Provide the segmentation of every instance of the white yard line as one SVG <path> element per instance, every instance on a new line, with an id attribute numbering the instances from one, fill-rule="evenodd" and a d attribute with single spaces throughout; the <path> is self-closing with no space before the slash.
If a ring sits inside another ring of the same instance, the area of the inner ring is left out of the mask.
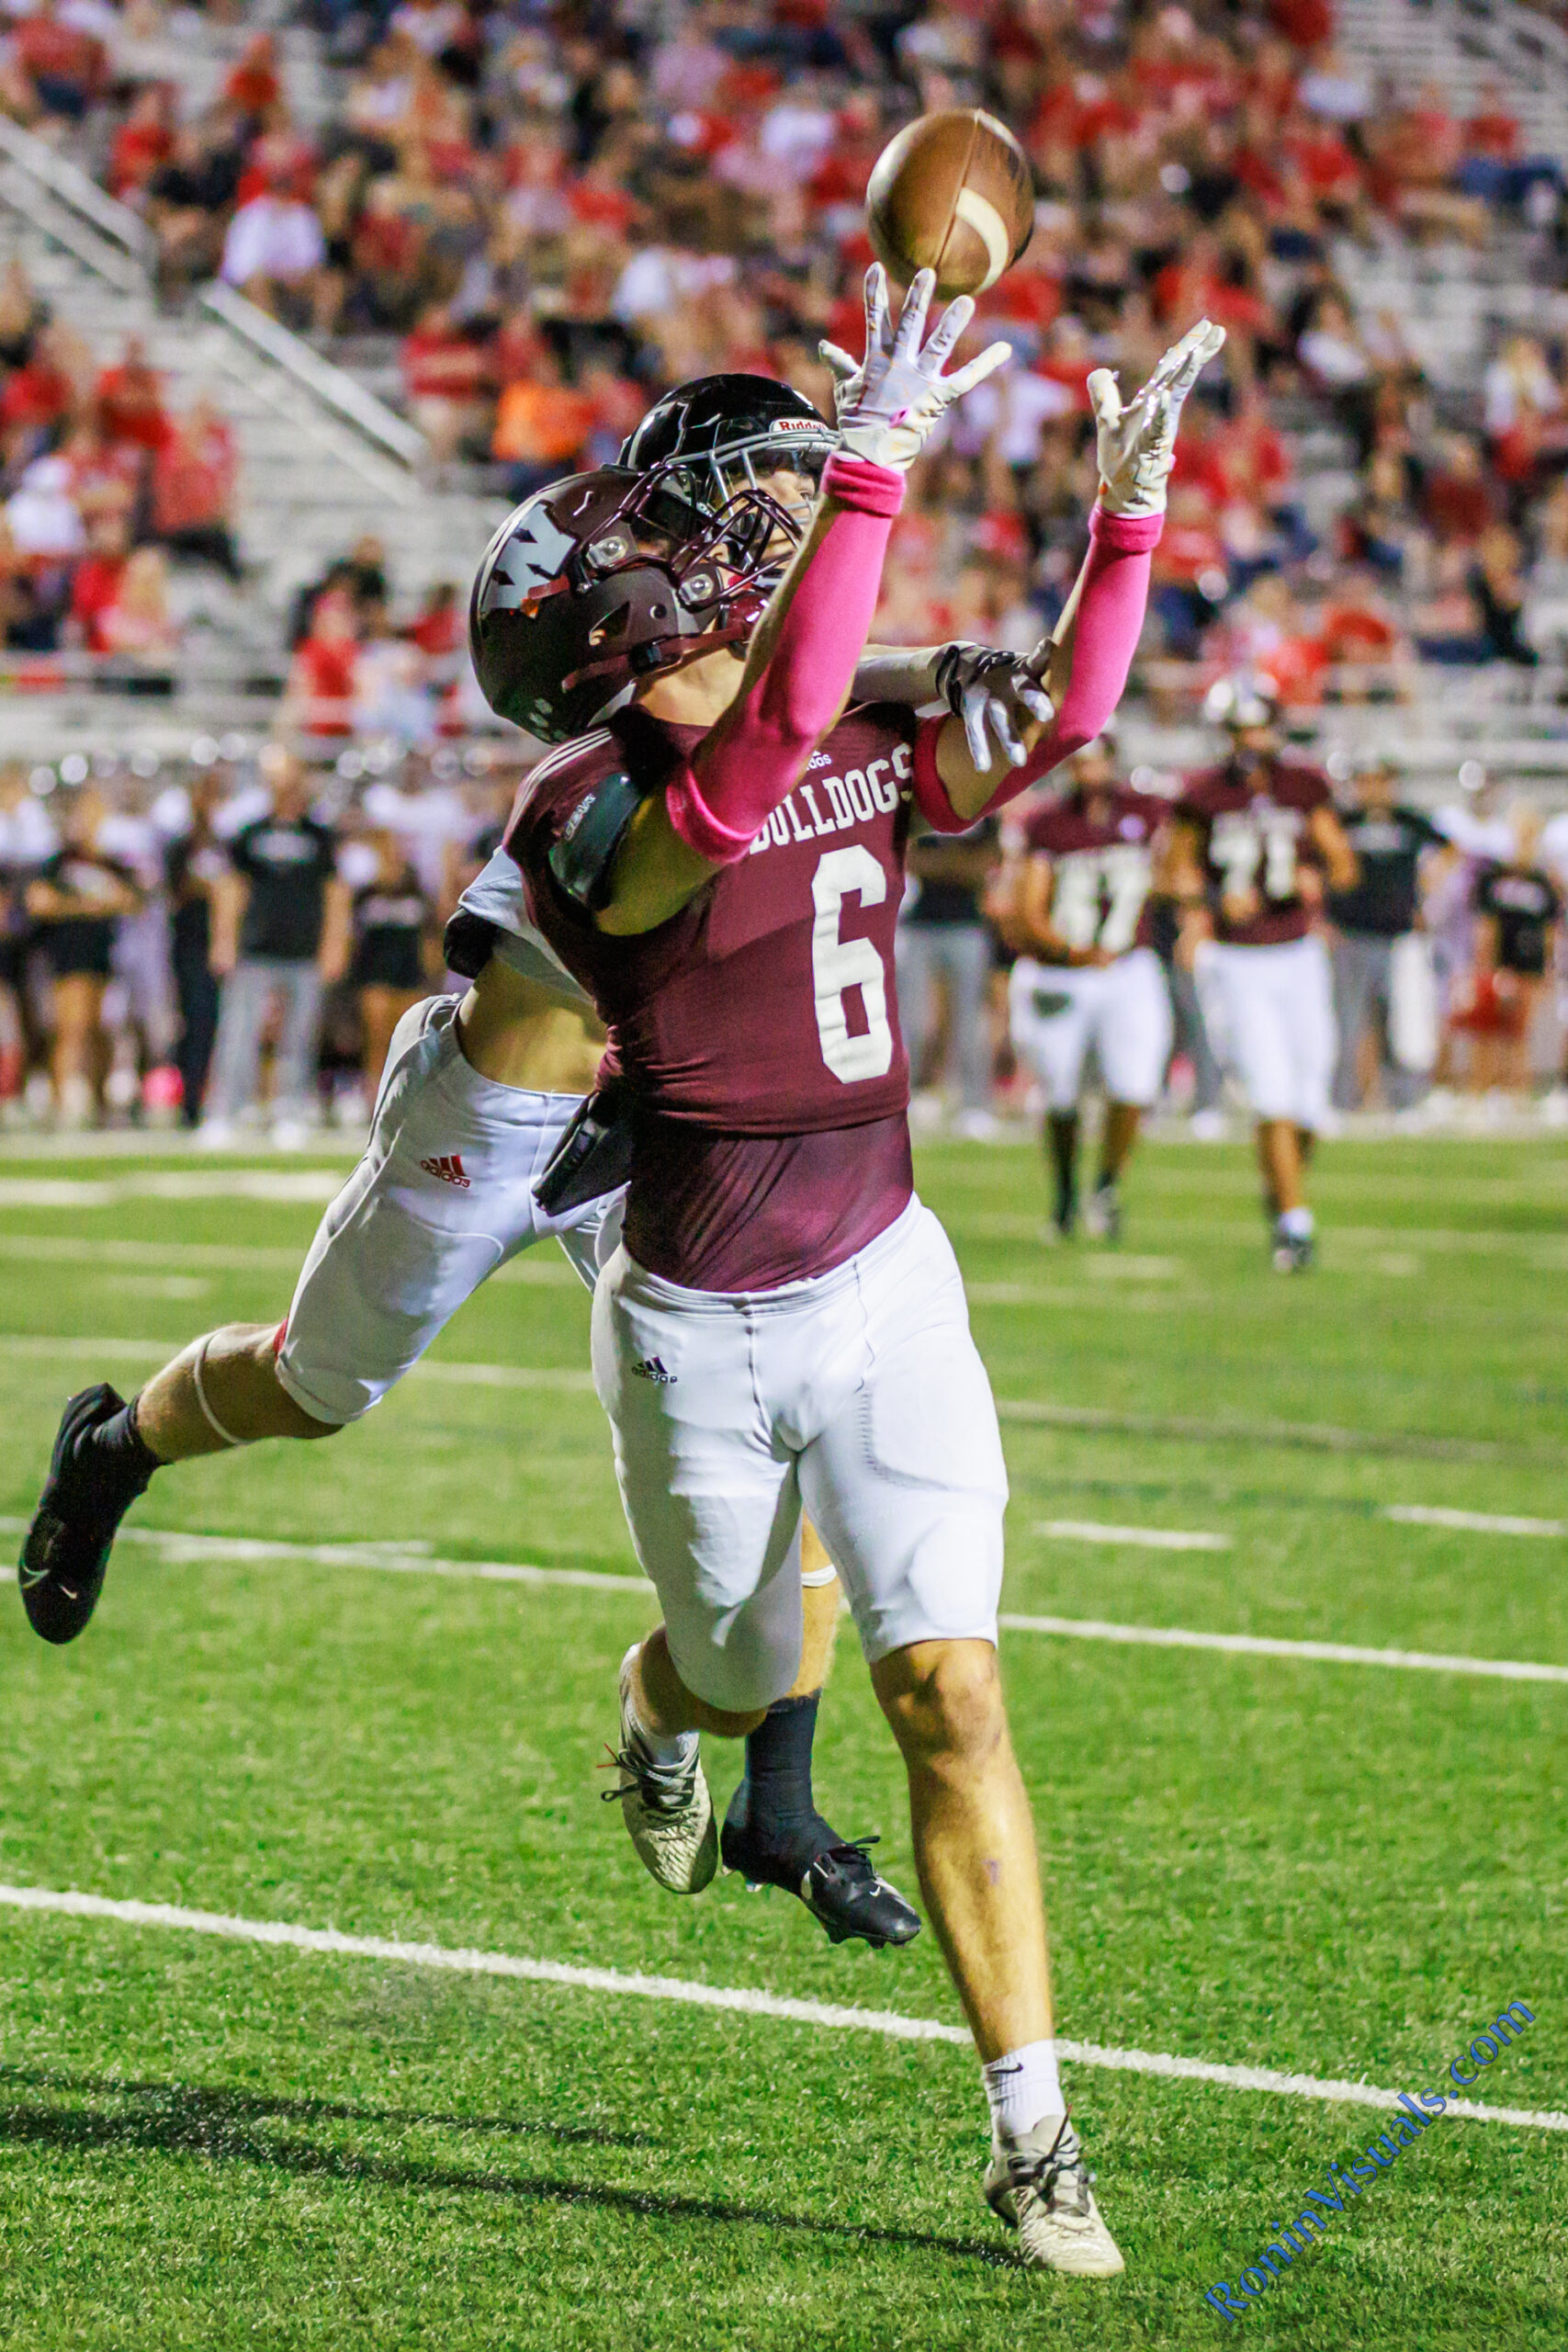
<path id="1" fill-rule="evenodd" d="M 1000 1420 L 1049 1427 L 1214 1443 L 1247 1443 L 1342 1453 L 1486 1462 L 1509 1459 L 1547 1462 L 1546 1451 L 1515 1447 L 1499 1441 L 1461 1439 L 1396 1430 L 1359 1430 L 1333 1425 L 1142 1413 L 1038 1399 L 998 1397 L 995 1406 Z"/>
<path id="2" fill-rule="evenodd" d="M 822 2028 L 864 2031 L 886 2038 L 970 2046 L 970 2035 L 956 2025 L 882 2011 L 804 2000 L 766 1992 L 433 1944 L 353 1935 L 285 1922 L 254 1920 L 169 1905 L 112 1899 L 83 1893 L 0 1884 L 0 1905 L 19 1911 L 108 1921 L 135 1928 L 164 1929 L 345 1958 L 360 1958 L 457 1973 L 492 1976 L 761 2017 Z M 1370 2085 L 1060 2040 L 1057 2052 L 1070 2064 L 1165 2077 L 1212 2082 L 1227 2087 L 1387 2109 L 1399 2108 L 1399 2093 Z M 1448 2111 L 1466 2119 L 1568 2132 L 1568 2113 L 1451 2100 Z"/>
<path id="3" fill-rule="evenodd" d="M 533 1565 L 442 1558 L 425 1554 L 418 1545 L 310 1544 L 272 1540 L 204 1535 L 132 1526 L 122 1531 L 118 1541 L 149 1544 L 174 1560 L 251 1563 L 280 1562 L 536 1586 L 558 1585 L 649 1596 L 653 1588 L 638 1576 Z M 998 1622 L 1003 1630 L 1105 1643 L 1216 1651 L 1314 1662 L 1459 1674 L 1515 1680 L 1568 1683 L 1568 1666 L 1363 1646 L 1003 1612 Z M 0 1535 L 20 1534 L 27 1523 L 19 1518 L 0 1516 Z"/>
<path id="4" fill-rule="evenodd" d="M 1021 1424 L 1222 1443 L 1242 1442 L 1337 1453 L 1490 1462 L 1504 1458 L 1537 1459 L 1536 1453 L 1495 1441 L 1451 1438 L 1395 1430 L 1359 1430 L 1320 1424 L 1155 1415 L 1037 1399 L 997 1398 L 998 1419 Z M 593 1380 L 589 1371 L 424 1359 L 409 1374 L 455 1385 L 592 1392 Z M 77 1357 L 128 1361 L 176 1354 L 191 1339 L 158 1339 L 0 1333 L 0 1355 Z M 1148 1303 L 1162 1307 L 1168 1301 L 1156 1297 Z"/>
<path id="5" fill-rule="evenodd" d="M 1332 1643 L 1215 1633 L 1172 1627 L 1153 1627 L 1003 1612 L 997 1622 L 1006 1630 L 1118 1644 L 1197 1649 L 1314 1662 L 1449 1673 L 1516 1680 L 1568 1683 L 1568 1666 L 1359 1646 Z"/>
<path id="6" fill-rule="evenodd" d="M 1415 1505 L 1390 1505 L 1382 1507 L 1378 1515 L 1390 1521 L 1509 1536 L 1559 1538 L 1568 1537 L 1568 1521 L 1482 1513 L 1450 1508 Z"/>
<path id="7" fill-rule="evenodd" d="M 225 1271 L 289 1269 L 297 1271 L 303 1260 L 300 1247 L 164 1242 L 11 1233 L 0 1235 L 0 1257 L 39 1261 L 151 1268 L 202 1268 Z"/>
<path id="8" fill-rule="evenodd" d="M 321 1204 L 335 1197 L 346 1180 L 347 1170 L 233 1168 L 149 1172 L 89 1179 L 0 1177 L 0 1209 L 52 1208 L 104 1208 L 140 1199 L 188 1202 L 243 1199 L 283 1204 Z"/>
<path id="9" fill-rule="evenodd" d="M 1086 1521 L 1055 1520 L 1035 1523 L 1034 1532 L 1049 1538 L 1173 1551 L 1217 1551 L 1231 1548 L 1233 1538 L 1223 1533 L 1117 1525 Z"/>
<path id="10" fill-rule="evenodd" d="M 190 1343 L 188 1339 L 141 1339 L 12 1334 L 0 1334 L 0 1361 L 8 1356 L 134 1362 L 171 1358 Z M 426 1359 L 417 1363 L 407 1377 L 451 1385 L 592 1393 L 592 1372 L 579 1368 L 533 1367 Z"/>
<path id="11" fill-rule="evenodd" d="M 175 1563 L 209 1561 L 263 1565 L 273 1562 L 336 1567 L 356 1567 L 460 1580 L 478 1580 L 537 1586 L 563 1586 L 649 1596 L 653 1588 L 640 1576 L 507 1562 L 460 1560 L 434 1556 L 422 1544 L 312 1544 L 273 1539 L 214 1536 L 132 1526 L 121 1530 L 117 1541 L 152 1545 Z M 18 1517 L 0 1517 L 0 1535 L 22 1533 L 28 1522 Z"/>

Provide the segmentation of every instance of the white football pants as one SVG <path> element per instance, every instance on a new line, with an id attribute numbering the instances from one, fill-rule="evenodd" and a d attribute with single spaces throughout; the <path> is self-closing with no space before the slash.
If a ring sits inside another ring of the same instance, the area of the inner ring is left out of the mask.
<path id="1" fill-rule="evenodd" d="M 1314 1132 L 1326 1122 L 1337 1044 L 1331 967 L 1323 941 L 1314 934 L 1280 944 L 1250 945 L 1208 943 L 1201 951 L 1195 977 L 1216 1053 L 1238 1081 L 1257 1121 L 1285 1120 Z"/>
<path id="2" fill-rule="evenodd" d="M 597 1283 L 592 1329 L 595 1386 L 612 1422 L 620 1493 L 639 1560 L 660 1593 L 671 1656 L 686 1688 L 714 1706 L 737 1713 L 764 1708 L 787 1690 L 798 1669 L 803 1632 L 796 1532 L 803 1504 L 838 1569 L 869 1662 L 920 1639 L 996 1638 L 1007 1480 L 990 1384 L 970 1334 L 962 1279 L 945 1232 L 915 1200 L 883 1235 L 832 1272 L 758 1294 L 704 1293 L 671 1283 L 642 1269 L 618 1246 Z"/>
<path id="3" fill-rule="evenodd" d="M 620 1191 L 552 1220 L 540 1213 L 532 1190 L 581 1098 L 514 1089 L 483 1078 L 464 1057 L 457 1035 L 457 996 L 428 998 L 411 1009 L 394 1032 L 367 1151 L 344 1188 L 326 1210 L 299 1277 L 276 1363 L 281 1384 L 306 1412 L 323 1421 L 342 1425 L 361 1416 L 403 1376 L 480 1283 L 504 1261 L 554 1234 L 589 1287 L 620 1232 Z"/>
<path id="4" fill-rule="evenodd" d="M 1043 1088 L 1051 1112 L 1071 1111 L 1080 1100 L 1086 1058 L 1092 1046 L 1109 1099 L 1147 1109 L 1159 1096 L 1171 1047 L 1172 1018 L 1169 994 L 1158 958 L 1150 948 L 1134 948 L 1103 967 L 1052 966 L 1024 956 L 1014 965 L 1009 989 L 1010 1024 L 1015 1050 Z"/>

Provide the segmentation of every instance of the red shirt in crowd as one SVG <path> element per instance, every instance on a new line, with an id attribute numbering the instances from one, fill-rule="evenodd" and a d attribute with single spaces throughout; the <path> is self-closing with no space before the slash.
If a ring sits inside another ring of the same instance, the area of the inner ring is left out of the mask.
<path id="1" fill-rule="evenodd" d="M 236 454 L 232 432 L 224 421 L 213 416 L 203 423 L 186 422 L 172 430 L 154 458 L 152 482 L 153 529 L 160 536 L 227 525 L 230 516 L 236 478 Z"/>
<path id="2" fill-rule="evenodd" d="M 404 338 L 401 349 L 401 364 L 405 388 L 411 398 L 446 398 L 468 401 L 479 398 L 488 386 L 489 366 L 485 351 L 450 324 L 439 327 L 416 328 Z"/>
<path id="3" fill-rule="evenodd" d="M 13 35 L 16 63 L 34 81 L 45 80 L 66 85 L 89 98 L 102 90 L 107 75 L 107 58 L 102 43 L 95 37 L 49 16 L 25 16 Z"/>
<path id="4" fill-rule="evenodd" d="M 160 381 L 154 371 L 139 361 L 128 361 L 101 371 L 96 390 L 96 405 L 101 431 L 109 441 L 127 442 L 153 452 L 162 447 L 171 429 L 164 409 Z"/>
<path id="5" fill-rule="evenodd" d="M 82 626 L 86 650 L 96 653 L 108 650 L 103 629 L 103 616 L 115 601 L 127 560 L 120 556 L 87 555 L 77 566 L 72 582 L 71 610 L 73 617 Z"/>
<path id="6" fill-rule="evenodd" d="M 70 408 L 73 389 L 63 373 L 45 359 L 34 358 L 13 373 L 0 396 L 0 429 L 18 425 L 46 425 L 57 422 Z"/>

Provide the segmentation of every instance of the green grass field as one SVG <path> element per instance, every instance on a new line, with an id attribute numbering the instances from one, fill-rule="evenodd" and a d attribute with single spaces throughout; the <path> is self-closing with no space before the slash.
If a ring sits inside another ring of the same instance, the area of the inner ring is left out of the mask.
<path id="1" fill-rule="evenodd" d="M 1366 2106 L 1077 2064 L 1068 2083 L 1128 2272 L 1108 2286 L 1025 2276 L 978 2199 L 984 2108 L 965 2049 L 600 1992 L 0 1906 L 0 2345 L 21 2347 L 581 2347 L 582 2352 L 1201 2347 L 1231 2336 L 1201 2290 L 1243 2267 L 1388 2120 Z M 1243 1151 L 1151 1146 L 1134 1170 L 1123 1251 L 1044 1247 L 1038 1170 L 1022 1148 L 933 1148 L 919 1179 L 960 1249 L 1010 1459 L 1009 1612 L 1568 1665 L 1564 1541 L 1389 1519 L 1393 1508 L 1562 1518 L 1568 1155 L 1560 1145 L 1412 1142 L 1331 1146 L 1318 1180 L 1325 1262 L 1310 1281 L 1272 1278 Z M 644 1589 L 501 1582 L 290 1557 L 199 1556 L 125 1542 L 88 1636 L 51 1653 L 0 1604 L 0 1881 L 957 2020 L 930 1934 L 899 1957 L 829 1949 L 799 1906 L 724 1878 L 690 1905 L 659 1894 L 598 1792 L 620 1651 L 651 1619 Z M 1567 2109 L 1568 1684 L 1016 1633 L 1003 1636 L 1010 1709 L 1045 1855 L 1062 2034 L 1087 2043 L 1402 2089 L 1430 2086 L 1508 2000 L 1537 2018 L 1472 2095 L 1513 2109 Z M 437 1557 L 635 1574 L 586 1369 L 587 1302 L 554 1252 L 472 1301 L 436 1357 L 538 1377 L 416 1376 L 365 1425 L 326 1446 L 266 1449 L 159 1476 L 132 1525 L 284 1544 L 423 1545 Z M 216 1321 L 281 1315 L 317 1212 L 308 1198 L 220 1197 L 211 1162 L 109 1158 L 0 1162 L 0 1375 L 8 1525 L 30 1510 L 63 1395 L 103 1375 L 129 1390 L 170 1346 Z M 1236 2325 L 1258 2342 L 1321 2348 L 1568 2345 L 1568 2132 L 1445 2117 Z M 850 1639 L 823 1707 L 818 1790 L 846 1833 L 882 1832 L 885 1867 L 914 1890 L 900 1774 Z M 1065 1521 L 1228 1536 L 1228 1549 L 1161 1550 L 1043 1532 Z M 711 1747 L 710 1772 L 723 1804 L 738 1752 Z"/>

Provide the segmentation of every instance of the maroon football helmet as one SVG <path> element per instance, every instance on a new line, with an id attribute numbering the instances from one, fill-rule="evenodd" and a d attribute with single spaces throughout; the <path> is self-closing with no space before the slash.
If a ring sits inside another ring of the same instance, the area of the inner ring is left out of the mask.
<path id="1" fill-rule="evenodd" d="M 750 638 L 787 558 L 802 537 L 802 516 L 755 481 L 739 483 L 718 505 L 694 495 L 690 474 L 678 459 L 638 472 L 618 465 L 563 479 L 527 499 L 501 526 L 479 565 L 469 602 L 469 646 L 479 685 L 492 709 L 545 741 L 562 741 L 589 729 L 640 680 Z"/>

